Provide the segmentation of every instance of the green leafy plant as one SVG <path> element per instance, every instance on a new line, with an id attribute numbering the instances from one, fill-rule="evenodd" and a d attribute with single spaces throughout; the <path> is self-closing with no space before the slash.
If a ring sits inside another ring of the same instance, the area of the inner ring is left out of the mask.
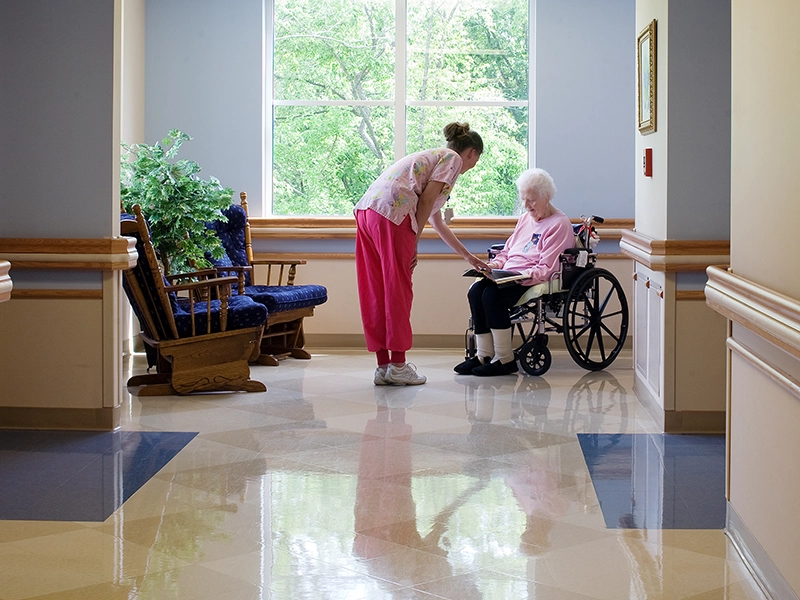
<path id="1" fill-rule="evenodd" d="M 205 223 L 217 220 L 226 220 L 221 211 L 231 205 L 232 189 L 223 187 L 214 176 L 204 180 L 197 175 L 202 169 L 195 161 L 175 159 L 183 143 L 193 138 L 175 128 L 159 143 L 153 145 L 141 144 L 122 144 L 121 179 L 121 200 L 123 210 L 131 214 L 134 203 L 139 205 L 150 226 L 152 240 L 167 273 L 174 274 L 211 266 L 205 255 L 218 259 L 224 255 L 224 249 L 214 232 L 207 230 Z"/>

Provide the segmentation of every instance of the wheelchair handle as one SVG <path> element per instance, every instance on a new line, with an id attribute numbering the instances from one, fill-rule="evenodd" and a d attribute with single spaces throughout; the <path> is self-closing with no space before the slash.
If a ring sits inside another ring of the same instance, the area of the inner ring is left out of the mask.
<path id="1" fill-rule="evenodd" d="M 602 217 L 597 215 L 592 215 L 588 217 L 584 215 L 581 215 L 581 219 L 585 227 L 590 227 L 592 222 L 597 222 L 595 223 L 601 224 L 606 220 Z"/>
<path id="2" fill-rule="evenodd" d="M 585 249 L 591 251 L 590 240 L 592 233 L 592 223 L 596 222 L 600 224 L 604 223 L 604 218 L 596 215 L 592 215 L 588 217 L 584 215 L 581 215 L 581 219 L 583 224 L 579 233 L 578 236 Z"/>

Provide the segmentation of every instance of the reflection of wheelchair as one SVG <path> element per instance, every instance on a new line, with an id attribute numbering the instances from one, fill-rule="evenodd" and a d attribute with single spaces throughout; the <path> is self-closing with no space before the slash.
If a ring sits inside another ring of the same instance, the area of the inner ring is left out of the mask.
<path id="1" fill-rule="evenodd" d="M 603 370 L 614 361 L 624 345 L 628 327 L 628 307 L 625 295 L 619 282 L 611 272 L 595 266 L 597 255 L 593 250 L 598 238 L 592 223 L 603 223 L 601 216 L 582 217 L 582 223 L 574 226 L 576 245 L 563 253 L 560 258 L 560 269 L 549 281 L 532 286 L 510 310 L 514 334 L 520 338 L 515 350 L 515 357 L 527 373 L 536 376 L 544 374 L 550 367 L 552 359 L 548 344 L 547 331 L 563 334 L 568 352 L 578 365 L 590 371 Z M 475 355 L 474 325 L 471 320 L 465 336 L 466 359 Z M 489 249 L 489 259 L 502 249 L 500 245 Z"/>

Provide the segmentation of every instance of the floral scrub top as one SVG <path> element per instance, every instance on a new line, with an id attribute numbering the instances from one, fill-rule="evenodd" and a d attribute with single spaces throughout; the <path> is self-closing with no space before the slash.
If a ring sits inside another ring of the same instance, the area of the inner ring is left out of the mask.
<path id="1" fill-rule="evenodd" d="M 419 198 L 429 181 L 443 182 L 444 186 L 441 193 L 434 202 L 431 214 L 439 211 L 448 199 L 450 192 L 460 173 L 462 159 L 455 151 L 445 148 L 417 152 L 407 156 L 388 168 L 369 188 L 363 197 L 355 206 L 353 211 L 372 209 L 399 226 L 408 214 L 415 214 Z M 411 218 L 412 229 L 417 232 L 416 219 Z"/>

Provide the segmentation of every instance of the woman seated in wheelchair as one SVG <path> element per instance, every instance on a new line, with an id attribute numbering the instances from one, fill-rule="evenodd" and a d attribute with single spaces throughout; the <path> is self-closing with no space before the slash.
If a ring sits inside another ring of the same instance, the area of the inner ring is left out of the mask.
<path id="1" fill-rule="evenodd" d="M 480 278 L 470 288 L 467 295 L 470 307 L 476 342 L 476 355 L 454 367 L 455 373 L 488 376 L 512 374 L 518 370 L 512 345 L 512 328 L 509 312 L 530 286 L 547 281 L 560 268 L 559 257 L 567 248 L 573 247 L 575 238 L 571 222 L 564 213 L 551 204 L 556 188 L 552 177 L 543 169 L 533 168 L 521 173 L 516 183 L 520 202 L 524 210 L 503 249 L 488 264 L 489 268 L 516 271 L 529 276 L 510 285 L 500 287 L 489 278 Z"/>

